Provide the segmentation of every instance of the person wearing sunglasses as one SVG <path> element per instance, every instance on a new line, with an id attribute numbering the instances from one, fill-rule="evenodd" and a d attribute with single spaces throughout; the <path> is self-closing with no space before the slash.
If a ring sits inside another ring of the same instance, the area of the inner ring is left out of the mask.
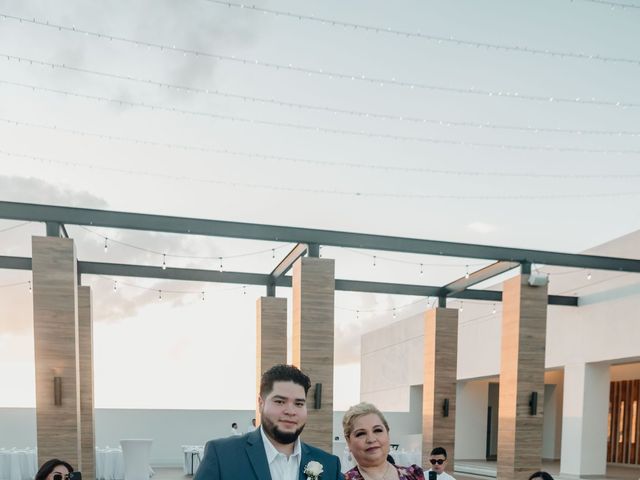
<path id="1" fill-rule="evenodd" d="M 445 470 L 447 459 L 447 454 L 446 450 L 442 447 L 437 447 L 432 450 L 430 454 L 429 461 L 431 465 L 430 471 L 436 472 L 437 476 L 437 480 L 455 480 L 455 478 L 447 473 L 446 474 Z"/>
<path id="2" fill-rule="evenodd" d="M 33 480 L 69 480 L 69 476 L 75 470 L 68 462 L 55 458 L 44 462 L 36 474 Z"/>
<path id="3" fill-rule="evenodd" d="M 355 467 L 345 473 L 345 480 L 425 480 L 423 469 L 418 465 L 404 466 L 399 466 L 390 461 L 389 454 L 390 447 L 389 426 L 384 416 L 377 407 L 369 403 L 363 402 L 349 408 L 343 418 L 344 437 L 348 447 L 356 463 Z"/>

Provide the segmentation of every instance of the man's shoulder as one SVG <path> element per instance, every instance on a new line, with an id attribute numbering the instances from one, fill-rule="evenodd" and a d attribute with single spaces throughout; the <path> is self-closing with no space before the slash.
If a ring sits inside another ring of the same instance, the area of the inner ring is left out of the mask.
<path id="1" fill-rule="evenodd" d="M 217 450 L 231 448 L 236 448 L 240 445 L 246 444 L 248 441 L 248 434 L 239 436 L 234 435 L 222 438 L 211 440 L 206 443 L 206 448 L 213 448 Z"/>
<path id="2" fill-rule="evenodd" d="M 331 458 L 338 459 L 338 457 L 321 449 L 314 446 L 310 444 L 306 443 L 303 442 L 304 447 L 308 449 L 308 453 L 313 456 L 315 457 L 324 458 Z"/>

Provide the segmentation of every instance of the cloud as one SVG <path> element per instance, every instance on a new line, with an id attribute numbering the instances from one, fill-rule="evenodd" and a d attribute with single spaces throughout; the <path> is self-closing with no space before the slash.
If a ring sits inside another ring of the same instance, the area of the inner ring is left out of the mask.
<path id="1" fill-rule="evenodd" d="M 496 230 L 498 228 L 494 225 L 478 221 L 467 224 L 467 228 L 470 230 L 479 233 L 485 234 L 490 233 Z"/>

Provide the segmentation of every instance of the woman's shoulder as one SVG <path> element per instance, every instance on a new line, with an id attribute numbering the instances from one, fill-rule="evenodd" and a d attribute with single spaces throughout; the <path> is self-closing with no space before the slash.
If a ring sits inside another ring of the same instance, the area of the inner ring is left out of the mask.
<path id="1" fill-rule="evenodd" d="M 396 466 L 399 474 L 399 478 L 402 480 L 424 480 L 424 473 L 423 469 L 419 466 L 414 464 L 410 466 Z"/>
<path id="2" fill-rule="evenodd" d="M 344 475 L 345 480 L 362 480 L 363 478 L 358 469 L 357 466 L 347 471 Z"/>

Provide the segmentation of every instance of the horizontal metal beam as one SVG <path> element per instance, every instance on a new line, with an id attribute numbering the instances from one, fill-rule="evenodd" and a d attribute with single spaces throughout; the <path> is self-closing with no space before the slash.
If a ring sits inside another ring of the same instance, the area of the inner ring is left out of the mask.
<path id="1" fill-rule="evenodd" d="M 292 267 L 296 260 L 304 255 L 308 250 L 308 245 L 299 243 L 289 252 L 275 268 L 271 273 L 272 278 L 277 278 L 285 275 Z"/>
<path id="2" fill-rule="evenodd" d="M 269 274 L 263 274 L 240 272 L 226 272 L 181 268 L 169 268 L 163 269 L 157 266 L 147 266 L 78 261 L 78 274 L 87 274 L 189 281 L 268 286 L 272 278 Z M 431 296 L 438 297 L 442 287 L 417 285 L 361 281 L 355 280 L 335 279 L 335 290 L 344 291 L 419 296 L 427 297 Z M 466 290 L 452 295 L 448 298 L 467 299 L 500 302 L 502 298 L 502 293 L 498 291 L 478 290 Z M 0 268 L 31 270 L 32 266 L 31 258 L 0 256 Z M 565 296 L 549 295 L 549 305 L 556 305 L 577 306 L 579 298 Z M 292 277 L 282 276 L 275 280 L 278 287 L 292 287 Z"/>
<path id="3" fill-rule="evenodd" d="M 0 218 L 26 221 L 49 222 L 172 233 L 201 235 L 281 242 L 314 244 L 330 246 L 401 252 L 415 254 L 484 259 L 522 263 L 526 262 L 539 264 L 640 273 L 640 260 L 590 255 L 575 254 L 461 243 L 325 230 L 222 221 L 99 210 L 9 202 L 0 202 Z"/>
<path id="4" fill-rule="evenodd" d="M 444 286 L 443 289 L 446 293 L 446 296 L 450 296 L 456 293 L 464 291 L 470 287 L 520 266 L 520 264 L 515 262 L 508 262 L 500 261 L 485 267 L 468 275 L 468 279 L 466 276 L 452 282 Z"/>

